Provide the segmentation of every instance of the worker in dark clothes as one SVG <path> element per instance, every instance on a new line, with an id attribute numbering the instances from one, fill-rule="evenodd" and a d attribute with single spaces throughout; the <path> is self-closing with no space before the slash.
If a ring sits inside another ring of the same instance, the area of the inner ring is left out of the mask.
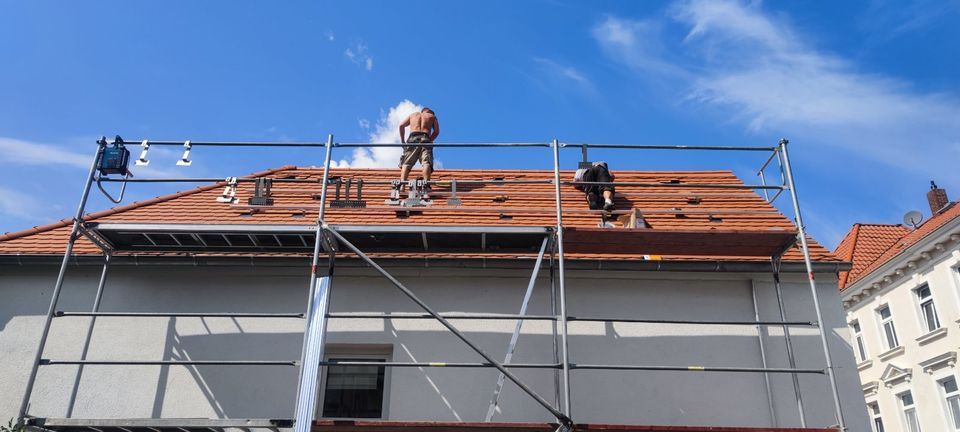
<path id="1" fill-rule="evenodd" d="M 578 186 L 585 193 L 590 209 L 597 210 L 611 211 L 615 210 L 615 205 L 613 201 L 614 187 L 612 184 L 595 185 L 591 184 L 587 184 Z M 606 163 L 602 161 L 593 162 L 592 168 L 579 170 L 575 176 L 575 181 L 613 183 L 614 177 L 609 171 Z"/>

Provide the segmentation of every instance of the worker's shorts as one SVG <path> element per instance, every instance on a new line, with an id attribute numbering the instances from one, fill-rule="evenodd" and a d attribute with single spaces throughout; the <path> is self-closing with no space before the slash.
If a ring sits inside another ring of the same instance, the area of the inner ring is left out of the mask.
<path id="1" fill-rule="evenodd" d="M 432 172 L 433 158 L 433 151 L 432 147 L 416 146 L 404 146 L 399 165 L 401 167 L 413 167 L 419 161 L 423 167 L 429 166 Z M 431 143 L 427 134 L 415 132 L 410 135 L 407 141 L 408 144 L 427 143 Z"/>

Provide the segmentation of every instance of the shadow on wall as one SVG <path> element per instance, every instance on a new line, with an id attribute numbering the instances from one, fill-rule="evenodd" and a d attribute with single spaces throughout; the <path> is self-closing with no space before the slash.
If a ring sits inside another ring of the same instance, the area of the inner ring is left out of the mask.
<path id="1" fill-rule="evenodd" d="M 573 371 L 574 401 L 582 419 L 606 419 L 610 422 L 668 424 L 719 424 L 764 425 L 767 410 L 762 374 L 625 371 Z M 197 406 L 207 404 L 208 415 L 226 418 L 287 418 L 293 415 L 297 382 L 297 368 L 280 366 L 163 366 L 158 369 L 152 417 L 200 416 Z M 590 335 L 571 336 L 571 359 L 580 363 L 731 366 L 760 367 L 759 360 L 744 364 L 744 352 L 757 353 L 756 337 L 747 335 L 727 336 L 627 336 L 613 324 L 600 324 L 600 332 Z M 392 419 L 482 421 L 496 382 L 496 371 L 476 369 L 400 368 L 390 371 L 395 398 L 388 415 Z M 298 360 L 302 339 L 299 333 L 250 333 L 177 335 L 175 324 L 169 327 L 164 360 Z M 386 331 L 331 334 L 331 340 L 340 343 L 379 341 L 394 344 L 394 361 L 482 361 L 451 334 L 443 331 Z M 551 421 L 549 414 L 509 382 L 505 386 L 497 421 Z M 514 362 L 552 362 L 551 335 L 522 335 Z M 521 369 L 515 372 L 547 400 L 554 400 L 553 372 Z M 468 337 L 499 359 L 504 355 L 510 335 L 501 333 L 468 333 Z M 97 396 L 104 390 L 92 387 L 82 390 L 80 398 Z M 717 404 L 719 394 L 738 396 Z M 788 386 L 777 389 L 786 396 L 793 395 Z M 136 388 L 126 388 L 123 392 L 136 392 Z"/>
<path id="2" fill-rule="evenodd" d="M 181 411 L 184 407 L 177 406 L 183 398 L 176 394 L 180 389 L 177 384 L 180 380 L 171 379 L 170 373 L 172 368 L 178 368 L 187 372 L 195 387 L 203 396 L 216 416 L 222 418 L 271 418 L 288 416 L 295 403 L 298 369 L 291 366 L 192 366 L 165 366 L 160 370 L 152 417 L 164 417 L 165 404 L 173 404 L 169 411 Z M 182 336 L 177 334 L 175 325 L 169 326 L 164 360 L 212 360 L 299 361 L 302 344 L 302 333 L 244 333 L 238 323 L 241 333 Z"/>

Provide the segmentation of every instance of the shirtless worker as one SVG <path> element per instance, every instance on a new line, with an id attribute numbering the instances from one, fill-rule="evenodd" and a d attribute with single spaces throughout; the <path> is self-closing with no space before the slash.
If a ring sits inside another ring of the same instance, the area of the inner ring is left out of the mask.
<path id="1" fill-rule="evenodd" d="M 412 114 L 400 124 L 399 129 L 401 143 L 410 144 L 433 143 L 440 133 L 439 121 L 431 108 L 425 107 L 419 112 Z M 433 146 L 408 145 L 403 147 L 403 152 L 400 159 L 399 165 L 401 169 L 401 191 L 408 178 L 410 172 L 414 165 L 419 161 L 421 165 L 424 180 L 429 182 L 432 171 L 433 163 Z M 406 138 L 405 130 L 409 126 L 411 130 L 410 135 Z M 425 188 L 425 192 L 429 192 L 430 188 L 428 184 Z"/>

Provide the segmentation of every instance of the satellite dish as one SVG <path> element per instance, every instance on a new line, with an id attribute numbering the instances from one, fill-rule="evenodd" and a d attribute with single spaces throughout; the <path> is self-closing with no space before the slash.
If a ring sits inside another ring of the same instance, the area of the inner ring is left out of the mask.
<path id="1" fill-rule="evenodd" d="M 908 212 L 904 215 L 903 220 L 904 224 L 911 226 L 915 229 L 923 219 L 923 215 L 918 211 L 913 210 Z"/>

